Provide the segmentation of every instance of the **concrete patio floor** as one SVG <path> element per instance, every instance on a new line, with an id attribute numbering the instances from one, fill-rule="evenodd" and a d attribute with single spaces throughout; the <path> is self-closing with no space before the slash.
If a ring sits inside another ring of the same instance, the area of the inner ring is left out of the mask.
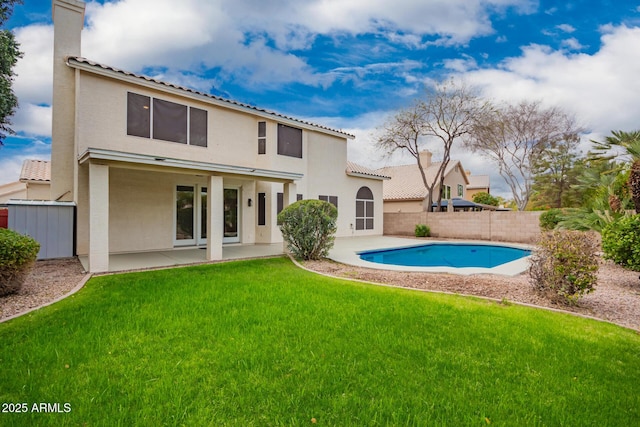
<path id="1" fill-rule="evenodd" d="M 328 258 L 340 263 L 362 267 L 387 270 L 459 274 L 464 275 L 487 273 L 514 276 L 526 271 L 529 265 L 527 257 L 491 268 L 470 267 L 464 268 L 440 267 L 413 267 L 375 263 L 360 259 L 358 253 L 362 251 L 408 247 L 431 243 L 446 242 L 430 239 L 426 240 L 385 236 L 363 236 L 361 237 L 346 237 L 336 238 L 334 246 L 330 252 Z M 111 254 L 109 258 L 109 272 L 113 272 L 159 268 L 193 264 L 206 263 L 206 250 L 202 248 L 177 248 L 173 250 L 116 254 Z M 284 254 L 284 247 L 282 243 L 275 244 L 231 245 L 223 245 L 223 260 L 243 259 L 276 256 Z M 86 271 L 88 267 L 88 259 L 85 255 L 78 258 Z M 505 243 L 505 245 L 527 249 L 532 249 L 526 245 Z M 500 242 L 474 241 L 464 241 L 479 244 L 500 244 Z"/>
<path id="2" fill-rule="evenodd" d="M 109 272 L 149 269 L 201 263 L 206 263 L 206 250 L 203 248 L 177 248 L 173 250 L 129 253 L 111 254 L 109 257 Z M 284 252 L 282 243 L 274 244 L 232 245 L 223 245 L 223 260 L 228 260 L 265 257 L 282 255 Z M 88 270 L 88 256 L 80 256 L 79 259 L 85 270 Z"/>

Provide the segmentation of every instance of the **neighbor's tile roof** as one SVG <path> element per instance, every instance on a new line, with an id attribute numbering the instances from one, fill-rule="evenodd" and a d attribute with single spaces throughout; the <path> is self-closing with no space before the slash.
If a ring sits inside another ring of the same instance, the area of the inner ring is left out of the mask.
<path id="1" fill-rule="evenodd" d="M 278 118 L 299 123 L 317 129 L 340 134 L 346 138 L 353 139 L 356 137 L 341 130 L 331 128 L 288 116 L 283 115 L 279 113 L 236 101 L 231 100 L 171 83 L 166 82 L 143 75 L 119 69 L 114 67 L 89 60 L 83 57 L 73 56 L 67 56 L 66 61 L 69 66 L 76 67 L 73 62 L 87 65 L 98 70 L 105 70 L 119 74 L 150 82 L 155 84 L 201 96 L 232 106 L 239 107 L 244 110 L 251 110 L 257 113 L 261 113 Z"/>
<path id="2" fill-rule="evenodd" d="M 387 167 L 376 170 L 377 173 L 391 177 L 391 179 L 383 182 L 383 200 L 422 200 L 427 197 L 428 192 L 424 185 L 418 166 L 415 164 Z M 435 162 L 425 169 L 425 173 L 428 184 L 433 181 L 442 162 Z M 445 171 L 445 176 L 449 174 L 460 162 L 458 161 L 450 161 Z"/>
<path id="3" fill-rule="evenodd" d="M 51 182 L 51 161 L 35 160 L 30 160 L 26 159 L 23 163 L 19 181 L 28 181 Z"/>
<path id="4" fill-rule="evenodd" d="M 469 182 L 467 186 L 468 189 L 477 189 L 490 188 L 490 179 L 489 175 L 467 175 Z"/>
<path id="5" fill-rule="evenodd" d="M 388 179 L 391 178 L 387 175 L 381 174 L 377 171 L 363 166 L 347 160 L 347 164 L 346 173 L 349 174 L 354 174 L 365 175 L 381 179 Z"/>

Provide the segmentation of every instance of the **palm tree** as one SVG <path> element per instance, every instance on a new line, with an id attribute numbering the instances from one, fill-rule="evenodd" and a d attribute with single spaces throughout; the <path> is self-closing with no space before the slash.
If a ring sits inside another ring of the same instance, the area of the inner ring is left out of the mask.
<path id="1" fill-rule="evenodd" d="M 626 157 L 626 160 L 632 162 L 629 178 L 627 182 L 632 200 L 635 207 L 636 213 L 640 214 L 640 130 L 630 132 L 618 131 L 612 131 L 612 136 L 605 137 L 605 142 L 592 141 L 594 144 L 594 156 L 600 159 L 609 160 L 618 157 Z M 625 151 L 622 153 L 618 152 L 621 149 Z M 610 154 L 612 150 L 615 154 Z"/>

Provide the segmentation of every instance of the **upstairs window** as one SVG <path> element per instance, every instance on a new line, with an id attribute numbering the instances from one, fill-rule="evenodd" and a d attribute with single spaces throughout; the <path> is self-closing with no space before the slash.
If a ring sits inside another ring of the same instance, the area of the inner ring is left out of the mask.
<path id="1" fill-rule="evenodd" d="M 302 129 L 296 128 L 281 124 L 278 124 L 278 129 L 277 154 L 297 158 L 302 158 Z"/>
<path id="2" fill-rule="evenodd" d="M 147 138 L 151 138 L 150 131 L 151 103 L 151 99 L 150 97 L 128 92 L 127 107 L 127 134 L 129 135 Z"/>
<path id="3" fill-rule="evenodd" d="M 258 122 L 258 154 L 266 154 L 266 122 L 262 121 Z"/>
<path id="4" fill-rule="evenodd" d="M 208 112 L 204 110 L 160 99 L 128 92 L 127 103 L 127 135 L 135 136 L 191 145 L 207 147 L 207 140 Z"/>
<path id="5" fill-rule="evenodd" d="M 441 198 L 445 200 L 451 199 L 451 187 L 447 185 L 444 185 L 442 188 L 441 194 Z"/>
<path id="6" fill-rule="evenodd" d="M 207 145 L 208 119 L 207 118 L 208 114 L 206 110 L 191 107 L 189 108 L 190 116 L 190 123 L 189 144 L 197 146 L 206 147 Z"/>
<path id="7" fill-rule="evenodd" d="M 187 144 L 187 106 L 159 99 L 153 99 L 153 138 L 166 141 Z"/>
<path id="8" fill-rule="evenodd" d="M 464 197 L 464 189 L 463 185 L 459 184 L 458 185 L 457 187 L 458 189 L 457 193 L 458 197 Z"/>

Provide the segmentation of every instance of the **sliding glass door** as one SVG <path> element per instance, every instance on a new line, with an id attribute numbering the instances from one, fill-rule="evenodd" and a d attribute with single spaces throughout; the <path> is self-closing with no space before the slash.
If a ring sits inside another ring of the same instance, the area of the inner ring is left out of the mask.
<path id="1" fill-rule="evenodd" d="M 174 245 L 179 246 L 204 246 L 207 242 L 207 188 L 196 185 L 188 186 L 178 185 L 176 189 L 175 200 L 175 226 Z M 225 188 L 224 192 L 223 215 L 224 220 L 223 229 L 223 243 L 230 243 L 240 242 L 240 236 L 239 232 L 240 226 L 239 220 L 240 216 L 239 188 Z"/>
<path id="2" fill-rule="evenodd" d="M 195 215 L 196 213 L 195 186 L 177 186 L 175 202 L 175 236 L 174 245 L 181 246 L 195 245 Z"/>
<path id="3" fill-rule="evenodd" d="M 223 243 L 236 243 L 240 241 L 239 228 L 239 189 L 235 188 L 224 188 L 224 209 L 223 213 L 224 217 Z"/>

